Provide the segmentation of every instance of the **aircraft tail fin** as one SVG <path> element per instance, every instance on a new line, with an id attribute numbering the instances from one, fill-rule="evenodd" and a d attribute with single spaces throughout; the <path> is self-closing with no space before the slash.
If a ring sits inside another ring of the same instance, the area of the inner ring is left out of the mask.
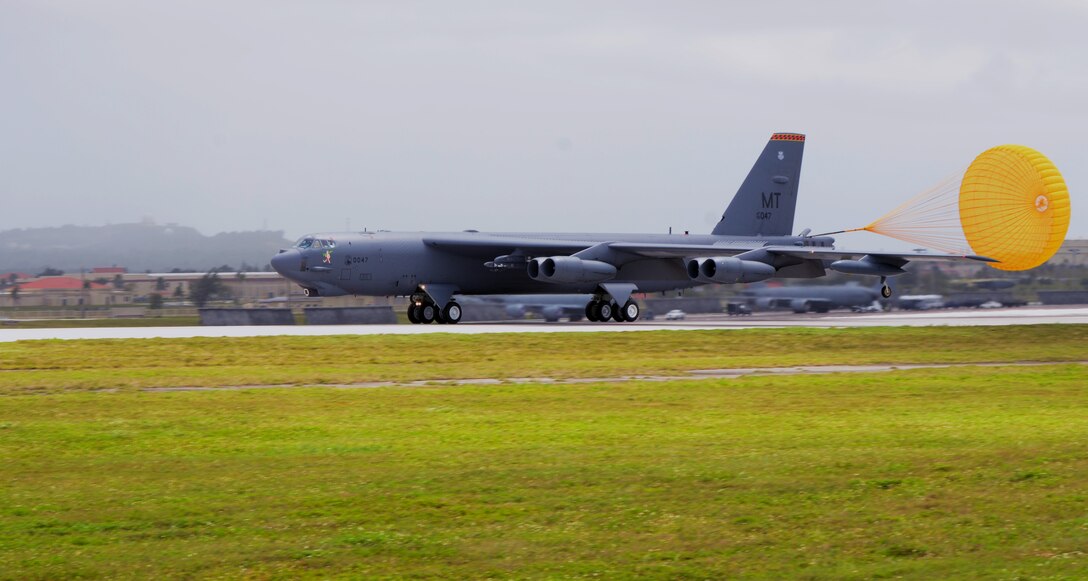
<path id="1" fill-rule="evenodd" d="M 751 236 L 788 236 L 792 234 L 797 195 L 805 138 L 804 134 L 788 133 L 774 133 L 712 233 L 716 235 Z"/>

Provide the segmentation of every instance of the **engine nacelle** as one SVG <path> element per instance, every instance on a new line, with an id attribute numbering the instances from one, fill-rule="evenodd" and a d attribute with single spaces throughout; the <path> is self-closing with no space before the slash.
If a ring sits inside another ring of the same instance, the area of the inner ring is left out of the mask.
<path id="1" fill-rule="evenodd" d="M 542 316 L 546 322 L 555 322 L 560 320 L 564 313 L 563 308 L 558 306 L 549 306 L 542 309 Z"/>
<path id="2" fill-rule="evenodd" d="M 790 307 L 793 312 L 798 314 L 807 313 L 811 309 L 811 305 L 809 301 L 805 299 L 791 299 L 790 302 Z"/>
<path id="3" fill-rule="evenodd" d="M 508 317 L 514 319 L 525 319 L 526 310 L 523 305 L 519 304 L 513 304 L 505 306 L 505 311 Z"/>
<path id="4" fill-rule="evenodd" d="M 713 257 L 709 258 L 698 258 L 690 260 L 687 265 L 688 276 L 694 280 L 707 281 L 719 283 L 742 283 L 762 281 L 774 276 L 776 270 L 773 266 L 757 261 L 744 260 L 733 257 Z"/>
<path id="5" fill-rule="evenodd" d="M 558 256 L 543 258 L 536 258 L 528 262 L 528 273 L 531 278 L 538 281 L 554 283 L 593 283 L 606 281 L 615 277 L 617 270 L 615 266 L 605 262 L 592 260 L 585 260 L 571 256 Z"/>

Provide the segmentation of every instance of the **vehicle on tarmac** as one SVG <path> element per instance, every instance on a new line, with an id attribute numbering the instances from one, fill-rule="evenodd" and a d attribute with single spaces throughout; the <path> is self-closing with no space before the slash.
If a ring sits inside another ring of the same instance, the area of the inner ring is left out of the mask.
<path id="1" fill-rule="evenodd" d="M 741 303 L 731 303 L 733 302 L 727 304 L 726 313 L 731 316 L 749 316 L 753 313 L 751 309 L 748 305 Z"/>
<path id="2" fill-rule="evenodd" d="M 674 309 L 667 312 L 664 316 L 665 320 L 684 320 L 686 317 L 686 313 L 682 310 L 678 309 Z"/>

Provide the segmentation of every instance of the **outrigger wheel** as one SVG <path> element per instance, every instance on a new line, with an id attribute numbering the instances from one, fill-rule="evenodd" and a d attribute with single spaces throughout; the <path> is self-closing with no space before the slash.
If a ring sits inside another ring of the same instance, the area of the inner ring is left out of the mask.
<path id="1" fill-rule="evenodd" d="M 892 297 L 892 290 L 886 282 L 886 277 L 881 277 L 881 281 L 880 281 L 882 285 L 881 290 L 881 296 L 886 299 Z"/>

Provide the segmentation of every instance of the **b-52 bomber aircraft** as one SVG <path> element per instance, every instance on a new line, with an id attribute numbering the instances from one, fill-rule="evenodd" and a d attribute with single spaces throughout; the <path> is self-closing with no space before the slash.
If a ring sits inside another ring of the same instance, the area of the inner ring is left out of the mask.
<path id="1" fill-rule="evenodd" d="M 775 132 L 712 232 L 705 235 L 569 233 L 485 233 L 472 230 L 450 233 L 355 232 L 305 235 L 291 249 L 283 249 L 270 260 L 278 273 L 302 286 L 307 296 L 410 296 L 408 319 L 413 323 L 459 323 L 463 314 L 459 296 L 502 294 L 589 294 L 584 315 L 592 322 L 630 322 L 639 319 L 640 309 L 631 294 L 683 289 L 711 283 L 744 283 L 776 278 L 814 278 L 824 276 L 827 270 L 880 277 L 882 284 L 888 277 L 904 274 L 903 266 L 911 260 L 964 260 L 994 261 L 985 257 L 927 253 L 893 253 L 835 249 L 833 237 L 792 233 L 805 135 Z M 884 283 L 882 296 L 891 296 L 891 289 Z"/>

